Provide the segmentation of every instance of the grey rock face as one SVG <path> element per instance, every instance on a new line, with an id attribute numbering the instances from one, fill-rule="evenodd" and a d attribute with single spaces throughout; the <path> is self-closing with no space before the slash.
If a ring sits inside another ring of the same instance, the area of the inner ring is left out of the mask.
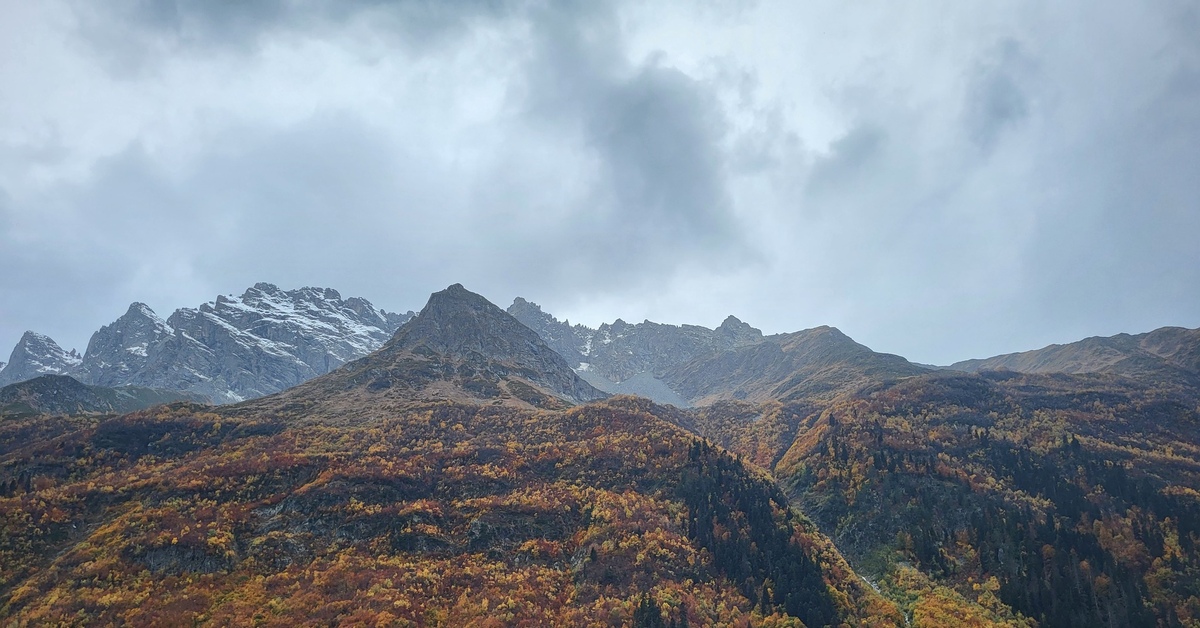
<path id="1" fill-rule="evenodd" d="M 663 405 L 671 405 L 681 408 L 687 408 L 691 406 L 688 400 L 677 393 L 661 380 L 648 373 L 640 373 L 619 383 L 615 383 L 595 372 L 581 371 L 579 376 L 598 389 L 611 394 L 635 395 L 646 398 Z"/>
<path id="2" fill-rule="evenodd" d="M 716 330 L 694 325 L 676 326 L 645 321 L 638 324 L 629 324 L 620 319 L 595 329 L 559 321 L 535 304 L 518 297 L 507 311 L 535 331 L 592 383 L 608 391 L 641 394 L 661 403 L 680 404 L 682 398 L 661 381 L 660 376 L 670 369 L 703 355 L 764 342 L 762 332 L 730 315 Z"/>
<path id="3" fill-rule="evenodd" d="M 130 385 L 198 394 L 218 404 L 274 393 L 330 371 L 348 361 L 359 358 L 382 346 L 413 313 L 399 314 L 379 310 L 362 298 L 343 299 L 335 289 L 310 288 L 284 291 L 271 284 L 259 283 L 238 297 L 222 296 L 197 308 L 179 309 L 165 322 L 143 303 L 133 303 L 125 314 L 93 335 L 84 357 L 64 352 L 50 338 L 29 332 L 19 343 L 9 366 L 0 372 L 0 385 L 25 380 L 47 373 L 73 375 L 86 384 L 112 387 Z"/>
<path id="4" fill-rule="evenodd" d="M 81 358 L 74 349 L 68 352 L 63 350 L 57 343 L 47 336 L 27 330 L 14 348 L 8 362 L 0 372 L 0 386 L 28 380 L 45 374 L 65 374 L 72 373 L 80 366 Z"/>
<path id="5" fill-rule="evenodd" d="M 569 360 L 578 360 L 576 371 L 596 387 L 611 393 L 636 394 L 660 403 L 684 407 L 724 400 L 762 401 L 824 395 L 828 397 L 878 381 L 915 375 L 926 371 L 897 356 L 875 353 L 830 326 L 764 338 L 761 331 L 730 315 L 714 330 L 692 325 L 675 326 L 649 322 L 630 324 L 620 320 L 592 329 L 559 321 L 536 305 L 518 297 L 508 311 L 544 337 L 548 343 Z"/>
<path id="6" fill-rule="evenodd" d="M 136 348 L 147 333 L 158 336 L 138 367 L 133 361 L 124 363 L 131 371 L 121 383 L 199 393 L 217 402 L 237 401 L 276 392 L 330 371 L 344 363 L 363 356 L 380 347 L 411 314 L 403 315 L 378 310 L 362 298 L 342 299 L 337 290 L 313 288 L 284 291 L 271 284 L 258 283 L 238 297 L 220 296 L 213 302 L 176 311 L 160 328 L 136 316 L 128 321 L 133 325 L 127 333 L 123 330 L 120 337 L 134 339 Z M 158 333 L 164 328 L 170 335 Z"/>
<path id="7" fill-rule="evenodd" d="M 572 326 L 568 321 L 560 321 L 553 316 L 543 311 L 539 305 L 517 297 L 507 310 L 508 313 L 527 327 L 535 331 L 544 342 L 565 359 L 573 367 L 585 361 L 582 351 L 588 339 L 597 331 L 581 325 Z"/>
<path id="8" fill-rule="evenodd" d="M 764 339 L 761 331 L 740 320 L 734 316 L 730 315 L 713 332 L 713 343 L 715 348 L 724 350 L 761 343 Z"/>
<path id="9" fill-rule="evenodd" d="M 434 293 L 420 313 L 400 329 L 384 348 L 414 352 L 431 351 L 437 354 L 506 371 L 497 375 L 518 375 L 569 401 L 584 402 L 607 396 L 581 379 L 562 356 L 556 352 L 534 331 L 478 294 L 470 292 L 458 283 L 440 292 Z"/>
<path id="10" fill-rule="evenodd" d="M 144 303 L 132 303 L 127 312 L 111 324 L 104 326 L 92 336 L 78 373 L 80 379 L 100 386 L 115 386 L 131 383 L 133 378 L 144 371 L 150 359 L 150 352 L 173 334 L 173 330 Z"/>

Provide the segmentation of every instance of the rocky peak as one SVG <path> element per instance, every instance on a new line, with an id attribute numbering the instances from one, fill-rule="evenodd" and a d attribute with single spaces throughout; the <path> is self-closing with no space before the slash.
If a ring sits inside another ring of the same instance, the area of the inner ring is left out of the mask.
<path id="1" fill-rule="evenodd" d="M 173 335 L 173 329 L 150 308 L 143 303 L 135 302 L 117 320 L 94 333 L 90 340 L 80 370 L 80 378 L 87 382 L 104 386 L 114 386 L 126 384 L 132 376 L 145 366 L 158 345 Z"/>
<path id="2" fill-rule="evenodd" d="M 424 308 L 410 321 L 399 330 L 389 344 L 406 349 L 422 346 L 448 356 L 463 357 L 475 354 L 502 360 L 521 355 L 531 347 L 544 344 L 536 333 L 480 295 L 468 291 L 460 284 L 454 284 L 446 289 L 432 294 Z"/>
<path id="3" fill-rule="evenodd" d="M 282 291 L 277 286 L 273 284 L 265 282 L 257 282 L 252 287 L 247 289 L 241 297 L 245 298 L 255 293 L 276 294 Z"/>
<path id="4" fill-rule="evenodd" d="M 133 302 L 129 307 L 124 317 L 142 317 L 154 320 L 161 320 L 153 310 L 149 306 L 144 303 L 138 302 Z"/>
<path id="5" fill-rule="evenodd" d="M 714 331 L 714 343 L 721 348 L 730 348 L 752 344 L 763 341 L 763 336 L 761 331 L 740 320 L 731 314 Z"/>
<path id="6" fill-rule="evenodd" d="M 574 366 L 585 362 L 586 358 L 583 353 L 590 339 L 597 331 L 580 325 L 572 326 L 566 321 L 560 321 L 550 314 L 543 311 L 539 305 L 517 297 L 507 311 L 520 322 L 534 331 L 556 352 Z"/>
<path id="7" fill-rule="evenodd" d="M 257 283 L 238 296 L 222 295 L 195 308 L 179 308 L 165 322 L 146 303 L 134 302 L 120 318 L 93 334 L 84 357 L 63 350 L 49 338 L 30 332 L 14 350 L 15 359 L 0 371 L 0 384 L 22 381 L 47 373 L 70 374 L 90 385 L 142 387 L 184 391 L 218 402 L 238 401 L 275 392 L 331 371 L 344 363 L 362 357 L 382 346 L 414 313 L 400 314 L 378 309 L 361 297 L 343 299 L 336 289 L 310 287 L 285 291 L 270 283 Z"/>
<path id="8" fill-rule="evenodd" d="M 410 316 L 381 311 L 362 298 L 343 299 L 338 291 L 327 288 L 308 287 L 285 291 L 270 283 L 257 283 L 239 296 L 221 296 L 194 309 L 179 309 L 166 321 L 176 334 L 155 356 L 154 365 L 133 381 L 140 385 L 197 392 L 218 401 L 234 401 L 272 393 L 316 377 L 379 348 Z"/>
<path id="9" fill-rule="evenodd" d="M 666 390 L 666 385 L 656 380 L 657 374 L 704 354 L 759 343 L 764 340 L 760 331 L 731 316 L 715 330 L 695 325 L 668 325 L 645 320 L 641 323 L 631 324 L 619 318 L 595 329 L 561 322 L 535 304 L 518 297 L 508 311 L 523 323 L 537 332 L 545 342 L 566 359 L 592 385 L 610 392 L 630 392 L 647 395 L 659 402 L 680 405 L 678 395 L 655 395 L 654 390 Z M 621 388 L 627 383 L 636 384 L 636 388 Z"/>
<path id="10" fill-rule="evenodd" d="M 424 308 L 399 330 L 381 353 L 396 354 L 409 352 L 424 355 L 434 354 L 464 364 L 475 380 L 500 382 L 519 377 L 567 401 L 578 402 L 602 398 L 604 394 L 579 378 L 567 361 L 545 343 L 537 333 L 480 295 L 468 291 L 460 284 L 455 284 L 432 295 Z"/>
<path id="11" fill-rule="evenodd" d="M 545 317 L 552 318 L 544 312 L 540 305 L 529 301 L 521 297 L 516 297 L 508 309 L 508 312 L 516 317 L 516 313 L 531 314 Z"/>
<path id="12" fill-rule="evenodd" d="M 6 366 L 0 372 L 0 386 L 23 381 L 47 374 L 65 374 L 73 372 L 80 365 L 81 359 L 76 350 L 65 351 L 50 337 L 31 331 L 26 331 L 13 350 Z"/>

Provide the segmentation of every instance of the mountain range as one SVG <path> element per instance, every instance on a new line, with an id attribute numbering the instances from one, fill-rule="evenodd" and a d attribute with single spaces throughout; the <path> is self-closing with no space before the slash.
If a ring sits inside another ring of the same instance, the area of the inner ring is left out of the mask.
<path id="1" fill-rule="evenodd" d="M 102 386 L 136 386 L 200 395 L 215 403 L 226 403 L 269 394 L 298 384 L 379 348 L 414 313 L 398 314 L 379 310 L 363 298 L 343 298 L 335 289 L 309 288 L 284 291 L 271 284 L 260 283 L 246 290 L 240 297 L 221 296 L 196 308 L 181 308 L 164 321 L 143 303 L 134 303 L 117 320 L 94 333 L 83 356 L 63 350 L 49 337 L 29 331 L 23 335 L 0 374 L 0 386 L 47 374 L 69 375 L 86 384 Z"/>
<path id="2" fill-rule="evenodd" d="M 881 378 L 908 377 L 936 368 L 969 372 L 1002 369 L 1028 373 L 1106 373 L 1200 387 L 1200 330 L 1169 327 L 1138 335 L 1121 334 L 982 359 L 965 360 L 946 367 L 930 367 L 870 350 L 829 326 L 770 336 L 731 315 L 718 328 L 617 320 L 594 328 L 559 320 L 526 299 L 517 296 L 506 312 L 534 332 L 587 383 L 608 394 L 631 394 L 683 408 L 723 401 L 760 401 L 817 395 L 831 398 Z M 164 321 L 143 303 L 133 303 L 124 315 L 94 333 L 84 354 L 64 350 L 48 336 L 27 331 L 0 368 L 0 387 L 47 374 L 68 375 L 87 385 L 110 387 L 131 386 L 198 395 L 214 403 L 236 402 L 287 389 L 380 348 L 415 313 L 397 314 L 378 309 L 362 298 L 343 299 L 335 289 L 311 288 L 284 291 L 271 284 L 258 283 L 238 297 L 224 296 L 195 308 L 182 308 Z"/>
<path id="3" fill-rule="evenodd" d="M 1200 329 L 1195 330 L 1176 327 L 1166 327 L 1138 335 L 1120 334 L 1109 337 L 1094 337 L 1063 345 L 1051 345 L 1041 349 L 955 363 L 948 368 L 970 372 L 1003 369 L 1027 373 L 1105 373 L 1193 386 L 1200 378 Z"/>
<path id="4" fill-rule="evenodd" d="M 927 371 L 898 356 L 875 353 L 831 327 L 767 336 L 731 315 L 715 330 L 693 325 L 672 326 L 648 321 L 634 325 L 618 320 L 595 329 L 559 321 L 536 305 L 518 297 L 507 311 L 538 334 L 574 366 L 579 374 L 599 389 L 615 394 L 634 394 L 681 407 L 703 405 L 722 400 L 763 400 L 815 393 L 835 395 L 882 376 L 903 377 Z"/>
<path id="5" fill-rule="evenodd" d="M 85 393 L 68 378 L 37 377 L 16 398 L 45 404 L 63 389 L 61 409 L 8 414 L 0 423 L 0 617 L 17 623 L 495 625 L 1200 626 L 1200 333 L 1180 328 L 1087 341 L 937 369 L 869 350 L 830 326 L 768 336 L 731 316 L 717 329 L 619 321 L 594 329 L 558 320 L 522 298 L 505 311 L 457 284 L 439 292 L 376 347 L 278 392 L 214 406 L 185 401 L 120 415 L 90 413 L 70 396 Z M 166 330 L 138 311 L 109 351 L 94 339 L 74 372 L 99 357 L 166 343 Z M 222 305 L 220 320 L 267 319 L 261 299 Z M 174 338 L 186 315 L 163 322 Z"/>

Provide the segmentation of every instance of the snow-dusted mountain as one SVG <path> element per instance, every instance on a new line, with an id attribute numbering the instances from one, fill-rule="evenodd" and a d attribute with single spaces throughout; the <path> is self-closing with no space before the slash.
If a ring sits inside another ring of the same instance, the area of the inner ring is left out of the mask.
<path id="1" fill-rule="evenodd" d="M 92 336 L 77 374 L 79 380 L 102 386 L 116 386 L 130 383 L 140 374 L 144 372 L 149 362 L 151 348 L 156 347 L 174 334 L 174 330 L 143 303 L 132 303 L 125 314 L 109 325 L 104 326 Z"/>
<path id="2" fill-rule="evenodd" d="M 665 371 L 702 355 L 760 343 L 764 340 L 761 332 L 731 315 L 716 330 L 694 325 L 670 325 L 646 321 L 633 325 L 618 318 L 613 324 L 605 323 L 594 329 L 567 321 L 560 321 L 536 304 L 518 297 L 508 309 L 508 313 L 538 333 L 547 344 L 566 359 L 586 381 L 606 392 L 636 394 L 648 397 L 658 402 L 686 406 L 687 402 L 658 378 Z"/>
<path id="3" fill-rule="evenodd" d="M 77 369 L 81 362 L 81 358 L 74 349 L 66 352 L 53 340 L 47 336 L 27 330 L 11 353 L 8 363 L 0 371 L 0 387 L 10 384 L 27 380 L 46 374 L 64 374 Z"/>
<path id="4" fill-rule="evenodd" d="M 145 304 L 133 303 L 125 314 L 93 335 L 83 358 L 63 352 L 50 338 L 29 332 L 15 350 L 9 366 L 0 371 L 0 382 L 11 383 L 48 373 L 69 374 L 88 384 L 107 386 L 131 385 L 196 393 L 221 404 L 277 392 L 317 376 L 379 348 L 414 313 L 398 314 L 378 309 L 363 298 L 343 298 L 336 290 L 308 287 L 284 292 L 272 284 L 258 283 L 238 297 L 222 296 L 197 308 L 182 308 L 163 321 Z"/>
<path id="5" fill-rule="evenodd" d="M 508 310 L 511 315 L 538 333 L 549 346 L 569 361 L 582 378 L 605 392 L 638 395 L 680 407 L 708 405 L 719 401 L 742 400 L 761 402 L 773 399 L 832 397 L 883 380 L 902 378 L 929 372 L 899 356 L 876 352 L 856 342 L 835 328 L 826 326 L 764 337 L 761 331 L 730 315 L 715 330 L 689 324 L 680 326 L 650 322 L 630 324 L 618 319 L 595 329 L 558 320 L 535 304 L 518 297 Z"/>

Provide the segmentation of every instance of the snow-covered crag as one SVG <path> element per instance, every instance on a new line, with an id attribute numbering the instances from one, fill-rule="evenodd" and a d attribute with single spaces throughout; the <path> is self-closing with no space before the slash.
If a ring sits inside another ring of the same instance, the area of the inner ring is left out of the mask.
<path id="1" fill-rule="evenodd" d="M 0 387 L 14 383 L 24 381 L 48 374 L 64 374 L 78 368 L 81 362 L 81 358 L 74 349 L 66 352 L 53 340 L 47 336 L 27 330 L 12 351 L 9 361 L 0 371 Z"/>
<path id="2" fill-rule="evenodd" d="M 667 370 L 683 364 L 698 356 L 763 342 L 762 332 L 730 315 L 716 330 L 694 325 L 678 326 L 647 321 L 637 324 L 627 323 L 620 319 L 611 324 L 604 323 L 597 329 L 558 320 L 535 304 L 518 297 L 507 310 L 512 316 L 535 331 L 552 348 L 566 359 L 586 381 L 606 392 L 638 394 L 662 403 L 686 406 L 686 402 L 657 377 Z"/>
<path id="3" fill-rule="evenodd" d="M 125 314 L 109 325 L 104 326 L 92 336 L 77 374 L 79 380 L 102 386 L 117 386 L 131 383 L 135 379 L 145 376 L 152 348 L 157 348 L 174 334 L 174 330 L 143 303 L 132 303 Z"/>
<path id="4" fill-rule="evenodd" d="M 0 371 L 0 382 L 9 383 L 52 372 L 74 376 L 86 383 L 105 386 L 131 385 L 196 393 L 222 404 L 277 392 L 323 374 L 379 348 L 414 313 L 400 314 L 383 311 L 362 298 L 343 298 L 335 289 L 309 288 L 284 291 L 271 284 L 259 283 L 238 297 L 222 296 L 197 308 L 181 308 L 164 321 L 144 304 L 134 302 L 126 313 L 94 334 L 82 359 L 52 363 L 53 368 L 26 376 L 27 367 L 9 374 L 12 364 Z"/>

